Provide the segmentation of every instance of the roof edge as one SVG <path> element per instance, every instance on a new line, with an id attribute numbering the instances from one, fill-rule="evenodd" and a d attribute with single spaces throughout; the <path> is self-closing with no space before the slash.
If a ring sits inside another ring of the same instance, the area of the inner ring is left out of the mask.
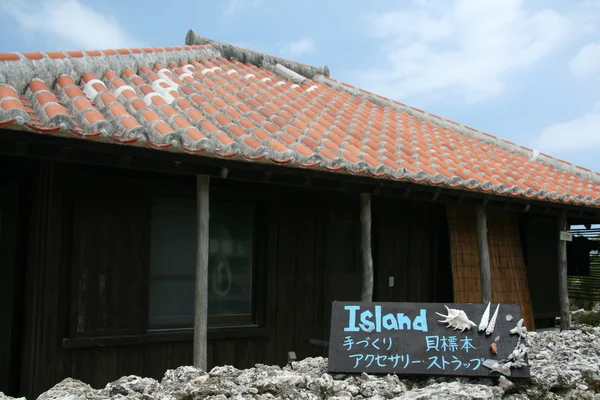
<path id="1" fill-rule="evenodd" d="M 65 51 L 46 53 L 2 53 L 6 56 L 12 56 L 8 61 L 0 61 L 0 85 L 5 84 L 11 85 L 19 94 L 23 94 L 32 80 L 37 79 L 42 81 L 49 87 L 53 87 L 57 79 L 62 75 L 69 75 L 75 82 L 79 82 L 84 73 L 89 72 L 101 77 L 107 70 L 111 70 L 120 75 L 125 68 L 130 68 L 136 71 L 143 65 L 152 66 L 157 63 L 167 65 L 171 63 L 188 62 L 193 59 L 219 57 L 221 53 L 209 46 L 194 46 L 134 49 L 126 49 L 94 51 L 85 51 L 69 52 Z"/>
<path id="2" fill-rule="evenodd" d="M 527 162 L 540 162 L 564 172 L 572 174 L 580 178 L 588 180 L 600 184 L 600 174 L 594 171 L 587 169 L 516 144 L 486 133 L 438 116 L 387 98 L 366 91 L 341 82 L 329 77 L 321 76 L 316 76 L 315 80 L 336 89 L 344 91 L 352 95 L 364 98 L 378 105 L 386 106 L 400 112 L 404 112 L 415 117 L 432 123 L 441 127 L 451 129 L 465 136 L 474 138 L 488 144 L 494 145 L 510 152 L 526 156 L 530 160 Z"/>
<path id="3" fill-rule="evenodd" d="M 308 79 L 314 79 L 316 75 L 330 76 L 330 71 L 328 66 L 312 66 L 270 55 L 260 52 L 243 48 L 202 37 L 196 33 L 192 28 L 186 34 L 185 45 L 210 45 L 221 53 L 222 56 L 229 59 L 235 59 L 243 63 L 250 63 L 259 67 L 272 68 L 278 64 Z"/>

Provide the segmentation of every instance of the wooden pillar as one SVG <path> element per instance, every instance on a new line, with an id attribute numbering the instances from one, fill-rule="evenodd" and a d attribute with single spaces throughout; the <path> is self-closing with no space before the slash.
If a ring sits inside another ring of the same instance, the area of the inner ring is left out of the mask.
<path id="1" fill-rule="evenodd" d="M 560 317 L 561 315 L 560 330 L 569 330 L 571 325 L 570 308 L 568 296 L 567 279 L 567 260 L 566 241 L 560 239 L 560 233 L 568 230 L 566 215 L 560 214 L 558 222 L 558 241 L 559 239 L 558 248 L 559 265 L 558 269 L 559 289 Z"/>
<path id="2" fill-rule="evenodd" d="M 361 249 L 363 269 L 363 280 L 361 297 L 361 301 L 369 302 L 372 301 L 373 293 L 373 281 L 374 277 L 373 266 L 371 240 L 371 227 L 372 223 L 371 212 L 371 198 L 369 193 L 363 193 L 360 195 L 361 205 L 360 217 L 361 225 Z"/>
<path id="3" fill-rule="evenodd" d="M 195 290 L 194 333 L 193 360 L 194 366 L 206 371 L 207 367 L 207 329 L 208 307 L 208 272 L 209 250 L 209 188 L 210 180 L 208 176 L 197 175 L 197 249 Z"/>
<path id="4" fill-rule="evenodd" d="M 487 232 L 487 224 L 486 211 L 484 207 L 477 207 L 476 213 L 477 231 L 477 238 L 479 255 L 481 290 L 481 300 L 484 304 L 492 301 L 492 292 L 491 277 L 490 262 Z"/>

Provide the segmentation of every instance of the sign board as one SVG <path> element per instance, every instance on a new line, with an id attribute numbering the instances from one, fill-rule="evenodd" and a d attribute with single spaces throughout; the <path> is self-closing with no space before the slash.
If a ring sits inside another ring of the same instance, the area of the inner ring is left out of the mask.
<path id="1" fill-rule="evenodd" d="M 463 310 L 471 321 L 478 325 L 488 304 L 397 303 L 373 302 L 333 302 L 332 309 L 328 371 L 334 373 L 360 373 L 414 375 L 490 377 L 500 376 L 500 372 L 492 372 L 488 365 L 494 361 L 507 360 L 518 344 L 519 335 L 509 333 L 521 319 L 520 305 L 516 304 L 500 304 L 493 332 L 489 336 L 475 326 L 468 330 L 454 329 L 439 321 L 445 319 L 435 313 L 447 315 L 448 311 L 445 306 L 451 309 Z M 528 365 L 510 369 L 510 378 L 528 378 L 530 374 Z M 490 321 L 495 312 L 497 304 L 491 304 L 489 313 Z M 492 353 L 492 342 L 496 345 L 497 355 Z"/>
<path id="2" fill-rule="evenodd" d="M 561 231 L 560 234 L 560 240 L 565 241 L 572 241 L 573 237 L 573 233 L 564 231 Z"/>

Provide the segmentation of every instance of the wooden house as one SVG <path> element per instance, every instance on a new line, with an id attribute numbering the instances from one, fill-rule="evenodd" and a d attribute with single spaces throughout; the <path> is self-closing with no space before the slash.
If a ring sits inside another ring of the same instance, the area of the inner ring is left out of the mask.
<path id="1" fill-rule="evenodd" d="M 258 363 L 286 365 L 290 351 L 299 358 L 326 355 L 331 301 L 361 299 L 365 266 L 373 265 L 372 299 L 379 301 L 460 302 L 519 302 L 529 330 L 551 325 L 563 311 L 563 328 L 568 328 L 565 261 L 566 249 L 559 233 L 572 223 L 590 223 L 599 220 L 600 184 L 599 174 L 332 79 L 328 67 L 313 67 L 205 39 L 190 31 L 183 47 L 0 54 L 0 378 L 0 392 L 33 398 L 68 376 L 99 387 L 128 373 L 160 378 L 167 368 L 193 364 L 195 351 L 207 335 L 208 344 L 199 360 L 207 367 L 229 364 L 242 368 Z"/>

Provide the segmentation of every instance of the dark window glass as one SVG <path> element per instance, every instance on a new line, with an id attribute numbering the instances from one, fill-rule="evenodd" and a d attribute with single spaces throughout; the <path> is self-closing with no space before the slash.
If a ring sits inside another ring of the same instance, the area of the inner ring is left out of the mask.
<path id="1" fill-rule="evenodd" d="M 194 200 L 161 197 L 155 200 L 152 211 L 149 304 L 149 325 L 153 328 L 188 327 L 193 325 L 196 257 L 196 204 Z M 243 321 L 250 322 L 248 316 L 252 315 L 253 271 L 253 206 L 230 201 L 213 200 L 210 207 L 209 248 L 209 278 L 208 283 L 209 315 L 213 321 L 225 321 L 229 323 L 236 323 L 235 317 L 244 316 Z"/>

